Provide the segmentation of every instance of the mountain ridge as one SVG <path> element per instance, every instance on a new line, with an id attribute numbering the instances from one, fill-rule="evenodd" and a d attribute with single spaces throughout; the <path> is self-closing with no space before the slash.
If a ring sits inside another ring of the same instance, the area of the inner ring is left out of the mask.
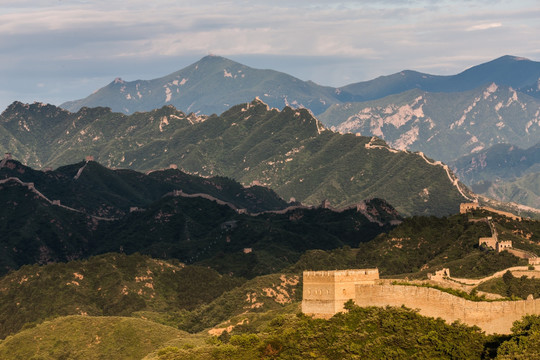
<path id="1" fill-rule="evenodd" d="M 224 112 L 221 116 L 191 117 L 169 106 L 146 113 L 137 113 L 127 116 L 102 108 L 93 109 L 83 108 L 76 114 L 62 112 L 63 133 L 52 142 L 47 140 L 47 132 L 40 132 L 41 143 L 29 153 L 12 153 L 17 158 L 25 159 L 39 156 L 42 151 L 47 157 L 35 162 L 36 166 L 55 166 L 78 162 L 90 154 L 107 167 L 146 170 L 169 168 L 172 164 L 187 173 L 207 177 L 216 175 L 230 177 L 245 185 L 257 184 L 270 187 L 285 199 L 293 198 L 308 205 L 317 205 L 326 199 L 338 208 L 354 204 L 368 198 L 385 198 L 403 214 L 422 213 L 447 214 L 455 212 L 463 198 L 444 169 L 431 166 L 420 155 L 392 150 L 382 141 L 368 137 L 339 134 L 326 129 L 308 110 L 285 107 L 281 110 L 273 109 L 259 99 L 250 103 L 237 105 Z M 22 106 L 21 111 L 3 111 L 1 124 L 8 124 L 14 139 L 34 139 L 29 134 L 35 125 L 27 119 L 48 122 L 48 108 L 42 105 Z M 424 179 L 420 179 L 418 174 L 423 174 Z"/>
<path id="2" fill-rule="evenodd" d="M 373 135 L 380 137 L 394 147 L 414 151 L 421 151 L 434 158 L 447 162 L 468 154 L 478 152 L 495 144 L 503 142 L 531 146 L 536 143 L 540 133 L 540 100 L 519 92 L 509 87 L 493 83 L 467 91 L 453 93 L 429 92 L 416 89 L 372 101 L 346 103 L 339 105 L 333 105 L 318 117 L 326 126 L 343 133 L 350 132 L 368 136 Z"/>
<path id="3" fill-rule="evenodd" d="M 528 92 L 532 96 L 537 96 L 536 85 L 540 77 L 540 62 L 533 61 L 514 56 L 506 55 L 485 63 L 471 67 L 455 75 L 434 75 L 408 70 L 339 87 L 322 86 L 311 81 L 304 81 L 287 74 L 272 70 L 255 69 L 223 57 L 210 55 L 180 70 L 156 79 L 127 81 L 117 78 L 103 88 L 97 90 L 86 98 L 63 103 L 60 106 L 71 111 L 76 111 L 83 107 L 107 106 L 114 110 L 128 114 L 138 111 L 148 111 L 169 104 L 184 111 L 206 114 L 219 113 L 236 104 L 248 101 L 258 96 L 272 107 L 282 108 L 283 106 L 304 107 L 309 108 L 317 116 L 333 104 L 372 100 L 416 88 L 426 91 L 441 91 L 448 92 L 465 91 L 494 82 L 500 85 L 509 86 Z"/>

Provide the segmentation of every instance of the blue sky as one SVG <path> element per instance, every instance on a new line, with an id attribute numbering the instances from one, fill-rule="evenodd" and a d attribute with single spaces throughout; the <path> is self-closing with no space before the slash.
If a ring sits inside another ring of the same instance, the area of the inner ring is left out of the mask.
<path id="1" fill-rule="evenodd" d="M 471 0 L 442 1 L 428 0 L 331 1 L 311 0 L 238 1 L 104 0 L 0 0 L 0 111 L 15 100 L 26 102 L 40 101 L 56 104 L 84 97 L 118 77 L 128 80 L 157 78 L 183 68 L 209 54 L 220 55 L 256 68 L 270 68 L 288 73 L 303 80 L 312 80 L 323 85 L 340 86 L 409 69 L 435 74 L 455 74 L 471 66 L 508 54 L 540 61 L 540 0 L 477 1 Z"/>

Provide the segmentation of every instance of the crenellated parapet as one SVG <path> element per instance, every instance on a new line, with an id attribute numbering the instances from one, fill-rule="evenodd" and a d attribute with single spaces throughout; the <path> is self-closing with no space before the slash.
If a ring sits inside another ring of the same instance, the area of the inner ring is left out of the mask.
<path id="1" fill-rule="evenodd" d="M 527 300 L 507 301 L 471 301 L 433 288 L 425 287 L 401 285 L 357 285 L 355 295 L 355 303 L 360 306 L 394 306 L 398 307 L 403 306 L 413 309 L 418 309 L 421 315 L 437 318 L 439 317 L 450 323 L 458 320 L 470 326 L 476 325 L 488 333 L 510 333 L 513 322 L 529 314 L 540 314 L 540 299 L 533 299 L 531 295 Z"/>
<path id="2" fill-rule="evenodd" d="M 328 318 L 341 311 L 345 302 L 352 299 L 358 306 L 405 306 L 412 309 L 418 309 L 421 315 L 445 319 L 449 324 L 457 320 L 469 325 L 476 325 L 488 333 L 509 333 L 513 322 L 529 314 L 540 314 L 540 299 L 534 299 L 531 295 L 527 300 L 509 301 L 471 301 L 434 288 L 418 286 L 412 284 L 396 285 L 380 281 L 378 269 L 354 269 L 350 270 L 320 271 L 304 271 L 303 276 L 303 291 L 302 312 L 318 317 Z M 431 275 L 442 277 L 449 276 L 449 269 L 443 269 Z"/>
<path id="3" fill-rule="evenodd" d="M 355 286 L 361 284 L 374 284 L 379 278 L 379 274 L 378 269 L 354 269 L 350 270 L 318 271 L 304 271 L 303 276 L 303 293 L 302 312 L 324 317 L 330 316 L 338 312 L 343 310 L 343 304 L 350 299 L 354 299 L 355 293 Z"/>

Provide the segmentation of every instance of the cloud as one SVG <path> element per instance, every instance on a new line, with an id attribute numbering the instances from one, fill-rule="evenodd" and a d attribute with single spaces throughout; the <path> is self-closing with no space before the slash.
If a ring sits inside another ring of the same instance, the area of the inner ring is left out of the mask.
<path id="1" fill-rule="evenodd" d="M 497 22 L 493 23 L 487 23 L 475 25 L 471 26 L 466 29 L 466 31 L 473 31 L 484 30 L 501 27 L 503 23 Z"/>
<path id="2" fill-rule="evenodd" d="M 503 1 L 471 0 L 440 1 L 432 0 L 353 0 L 343 1 L 309 0 L 288 1 L 244 0 L 153 0 L 91 0 L 0 0 L 0 35 L 0 66 L 0 108 L 10 101 L 26 99 L 64 101 L 86 95 L 117 76 L 130 80 L 158 77 L 180 69 L 212 52 L 239 61 L 246 58 L 248 66 L 271 68 L 326 85 L 341 86 L 348 82 L 365 80 L 405 69 L 425 70 L 437 74 L 457 73 L 465 68 L 504 54 L 512 54 L 536 59 L 540 46 L 540 5 L 537 0 L 511 0 Z M 503 26 L 505 30 L 495 37 L 487 30 Z M 46 85 L 31 93 L 38 82 Z"/>

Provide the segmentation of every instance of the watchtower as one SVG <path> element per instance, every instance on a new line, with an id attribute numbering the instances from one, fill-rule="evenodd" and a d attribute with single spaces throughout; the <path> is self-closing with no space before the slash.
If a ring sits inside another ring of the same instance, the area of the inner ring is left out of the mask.
<path id="1" fill-rule="evenodd" d="M 463 214 L 467 213 L 469 211 L 474 210 L 479 208 L 479 206 L 478 202 L 472 202 L 470 203 L 461 203 L 460 206 L 460 213 Z"/>
<path id="2" fill-rule="evenodd" d="M 351 299 L 355 299 L 355 286 L 361 284 L 374 284 L 379 278 L 379 274 L 378 269 L 373 269 L 336 270 L 332 271 L 304 271 L 303 276 L 303 291 L 302 312 L 306 314 L 311 314 L 323 317 L 330 317 L 336 313 L 342 311 L 344 303 Z"/>

